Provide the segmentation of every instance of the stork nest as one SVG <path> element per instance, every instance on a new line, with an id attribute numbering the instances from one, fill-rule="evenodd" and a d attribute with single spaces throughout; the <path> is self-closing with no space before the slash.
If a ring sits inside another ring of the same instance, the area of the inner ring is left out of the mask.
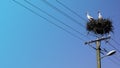
<path id="1" fill-rule="evenodd" d="M 113 30 L 112 21 L 108 19 L 100 19 L 102 20 L 98 19 L 96 20 L 88 21 L 86 27 L 86 29 L 90 32 L 92 32 L 96 34 L 102 34 L 100 35 L 106 34 L 112 32 L 113 32 Z"/>

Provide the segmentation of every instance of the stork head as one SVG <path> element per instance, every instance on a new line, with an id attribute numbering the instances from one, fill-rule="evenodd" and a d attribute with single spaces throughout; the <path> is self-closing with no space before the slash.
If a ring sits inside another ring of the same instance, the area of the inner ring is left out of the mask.
<path id="1" fill-rule="evenodd" d="M 98 10 L 98 15 L 100 12 L 100 10 Z"/>

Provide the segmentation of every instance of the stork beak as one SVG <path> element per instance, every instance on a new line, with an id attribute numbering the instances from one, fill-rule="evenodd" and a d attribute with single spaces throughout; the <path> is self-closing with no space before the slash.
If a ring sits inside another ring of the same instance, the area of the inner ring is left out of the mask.
<path id="1" fill-rule="evenodd" d="M 88 12 L 87 10 L 86 15 L 90 13 Z"/>
<path id="2" fill-rule="evenodd" d="M 100 13 L 100 10 L 98 10 L 98 13 Z"/>

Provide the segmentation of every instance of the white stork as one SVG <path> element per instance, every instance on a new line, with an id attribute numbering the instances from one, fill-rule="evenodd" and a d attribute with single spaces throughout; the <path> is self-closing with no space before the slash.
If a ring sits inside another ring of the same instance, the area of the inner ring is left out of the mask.
<path id="1" fill-rule="evenodd" d="M 102 20 L 100 19 L 102 19 L 102 16 L 99 10 L 98 12 L 98 19 Z"/>
<path id="2" fill-rule="evenodd" d="M 86 14 L 89 21 L 90 21 L 94 20 L 92 16 L 90 16 L 88 12 Z"/>

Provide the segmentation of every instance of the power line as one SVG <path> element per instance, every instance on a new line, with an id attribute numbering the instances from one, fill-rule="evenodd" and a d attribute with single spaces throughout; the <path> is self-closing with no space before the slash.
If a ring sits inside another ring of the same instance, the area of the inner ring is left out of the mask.
<path id="1" fill-rule="evenodd" d="M 68 18 L 73 21 L 77 24 L 83 27 L 84 28 L 85 28 L 82 24 L 67 14 L 63 11 L 62 11 L 56 7 L 45 0 L 40 0 L 42 1 L 49 6 L 54 9 Z"/>
<path id="2" fill-rule="evenodd" d="M 48 19 L 42 16 L 38 13 L 27 7 L 21 3 L 15 0 L 13 0 L 13 1 L 23 7 L 31 12 L 36 15 L 47 21 L 52 24 L 56 26 L 66 32 L 78 39 L 84 41 L 83 39 L 76 35 L 67 30 L 60 26 L 54 23 Z"/>
<path id="3" fill-rule="evenodd" d="M 120 61 L 120 60 L 116 55 L 116 54 L 111 58 L 109 58 L 110 61 L 117 65 L 118 65 L 120 64 L 116 62 L 119 61 Z M 104 51 L 106 53 L 110 52 L 107 50 L 109 49 L 105 50 L 107 49 L 101 51 Z M 104 57 L 104 56 L 103 55 L 103 57 Z M 110 55 L 110 57 L 111 57 L 111 56 Z M 113 59 L 114 59 L 114 60 L 113 61 Z"/>
<path id="4" fill-rule="evenodd" d="M 13 1 L 26 9 L 38 16 L 42 18 L 52 24 L 63 30 L 73 36 L 83 41 L 85 41 L 83 39 L 78 36 L 77 36 L 69 31 L 58 25 L 54 23 L 48 19 L 42 16 L 38 13 L 27 7 L 21 3 L 15 0 L 13 0 Z"/>
<path id="5" fill-rule="evenodd" d="M 118 56 L 114 55 L 116 56 L 114 56 L 117 61 L 120 61 L 120 57 L 119 59 Z"/>
<path id="6" fill-rule="evenodd" d="M 58 3 L 64 7 L 77 16 L 86 22 L 86 19 L 85 19 L 74 11 L 70 8 L 58 0 L 56 0 L 57 2 Z"/>
<path id="7" fill-rule="evenodd" d="M 116 44 L 120 46 L 120 42 L 119 44 L 116 40 L 112 39 Z"/>
<path id="8" fill-rule="evenodd" d="M 68 18 L 78 24 L 84 28 L 86 27 L 81 24 L 81 23 L 70 16 L 63 11 L 59 9 L 53 5 L 51 4 L 46 0 L 40 0 L 42 1 L 46 4 L 54 9 Z M 88 37 L 87 36 L 87 38 L 88 38 Z"/>
<path id="9" fill-rule="evenodd" d="M 115 46 L 108 42 L 109 45 L 115 49 L 120 53 L 119 48 L 118 50 Z"/>
<path id="10" fill-rule="evenodd" d="M 24 1 L 33 7 L 44 13 L 57 21 L 62 24 L 76 32 L 79 33 L 79 34 L 84 36 L 85 38 L 86 36 L 72 27 L 66 24 L 62 21 L 51 15 L 45 11 L 33 4 L 29 1 L 25 0 Z"/>
<path id="11" fill-rule="evenodd" d="M 69 8 L 64 4 L 61 2 L 57 0 L 56 1 L 67 9 L 79 17 L 82 17 L 80 16 L 75 12 Z M 120 45 L 118 42 L 113 39 L 111 39 L 115 42 L 119 45 Z M 116 60 L 120 60 L 120 59 L 118 59 L 115 55 L 115 58 Z M 90 45 L 93 49 L 97 49 L 96 48 Z M 113 45 L 111 46 L 116 49 Z M 118 48 L 117 50 L 119 51 Z M 112 61 L 113 61 L 113 60 L 112 59 Z M 117 64 L 118 64 L 118 63 L 117 62 Z"/>
<path id="12" fill-rule="evenodd" d="M 86 19 L 85 19 L 81 16 L 78 14 L 73 10 L 58 0 L 56 0 L 57 2 L 58 3 L 64 7 L 77 16 L 86 22 L 87 22 Z M 95 36 L 93 35 L 91 34 L 91 36 Z M 97 37 L 97 36 L 96 35 L 96 37 Z"/>
<path id="13" fill-rule="evenodd" d="M 109 60 L 118 66 L 120 66 L 120 64 L 114 60 L 110 58 L 109 59 Z"/>
<path id="14" fill-rule="evenodd" d="M 120 59 L 116 56 L 119 54 L 116 54 L 112 57 L 117 61 L 120 61 Z M 111 46 L 113 48 L 119 53 L 120 53 L 117 48 L 116 50 L 116 47 L 115 47 L 111 44 L 108 42 L 109 46 Z M 108 51 L 102 50 L 107 53 L 111 50 Z M 105 47 L 105 49 L 106 49 L 106 48 Z M 108 50 L 108 49 L 107 48 L 107 50 Z"/>
<path id="15" fill-rule="evenodd" d="M 119 61 L 120 61 L 120 60 L 116 55 L 118 54 L 114 54 L 113 58 Z M 107 53 L 111 50 L 108 51 L 108 48 L 107 50 L 105 49 L 106 50 L 101 50 L 104 51 L 106 53 Z"/>

